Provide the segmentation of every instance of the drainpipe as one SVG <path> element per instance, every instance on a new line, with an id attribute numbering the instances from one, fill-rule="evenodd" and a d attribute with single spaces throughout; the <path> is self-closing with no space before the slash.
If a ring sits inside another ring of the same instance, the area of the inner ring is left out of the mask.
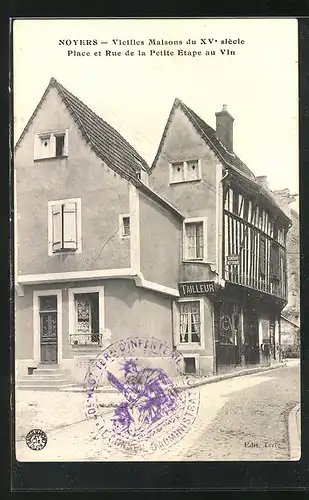
<path id="1" fill-rule="evenodd" d="M 224 199 L 222 194 L 222 200 L 221 211 L 220 209 L 221 215 L 222 215 L 220 224 L 221 242 L 221 253 L 219 247 L 219 251 L 221 254 L 221 265 L 219 265 L 218 274 L 218 280 L 219 286 L 224 287 L 225 285 L 225 281 L 223 278 L 223 269 L 224 265 L 222 256 L 223 254 L 223 205 Z M 228 169 L 227 171 L 224 175 L 220 180 L 221 186 L 221 190 L 223 190 L 223 188 L 222 183 L 224 179 L 226 179 L 229 174 L 229 173 Z"/>

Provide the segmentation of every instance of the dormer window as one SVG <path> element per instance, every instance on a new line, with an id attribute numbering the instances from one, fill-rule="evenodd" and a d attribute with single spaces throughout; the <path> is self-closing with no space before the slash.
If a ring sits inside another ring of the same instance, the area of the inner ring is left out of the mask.
<path id="1" fill-rule="evenodd" d="M 201 179 L 200 170 L 200 163 L 198 159 L 193 159 L 193 160 L 171 163 L 170 166 L 170 184 L 200 180 Z"/>
<path id="2" fill-rule="evenodd" d="M 37 160 L 52 158 L 61 158 L 67 156 L 67 150 L 68 144 L 67 131 L 60 131 L 58 132 L 53 132 L 36 134 L 35 138 L 34 149 L 34 159 Z"/>

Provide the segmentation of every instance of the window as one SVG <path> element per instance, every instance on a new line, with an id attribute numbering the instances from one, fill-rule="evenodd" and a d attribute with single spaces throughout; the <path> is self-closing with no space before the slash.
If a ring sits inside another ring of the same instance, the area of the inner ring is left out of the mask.
<path id="1" fill-rule="evenodd" d="M 86 293 L 74 294 L 75 320 L 75 333 L 70 335 L 70 341 L 72 345 L 100 344 L 99 311 L 99 293 Z"/>
<path id="2" fill-rule="evenodd" d="M 244 220 L 247 220 L 248 222 L 249 210 L 249 200 L 245 198 L 244 201 L 243 212 L 243 216 Z"/>
<path id="3" fill-rule="evenodd" d="M 56 148 L 55 155 L 56 157 L 60 157 L 64 156 L 64 148 L 65 134 L 60 134 L 55 136 L 55 150 Z"/>
<path id="4" fill-rule="evenodd" d="M 238 193 L 234 191 L 233 201 L 233 205 L 232 210 L 234 214 L 238 215 L 239 213 L 238 214 L 239 208 L 239 197 Z"/>
<path id="5" fill-rule="evenodd" d="M 200 175 L 200 165 L 199 160 L 195 159 L 181 162 L 177 162 L 170 164 L 170 183 L 186 182 L 200 180 L 201 176 Z"/>
<path id="6" fill-rule="evenodd" d="M 280 277 L 279 260 L 279 248 L 277 244 L 273 243 L 272 243 L 271 247 L 270 260 L 270 272 L 272 280 L 277 280 L 278 282 Z"/>
<path id="7" fill-rule="evenodd" d="M 206 219 L 188 219 L 184 221 L 184 227 L 183 231 L 184 237 L 184 260 L 206 260 Z"/>
<path id="8" fill-rule="evenodd" d="M 131 236 L 130 235 L 130 216 L 128 215 L 121 215 L 120 217 L 121 235 L 123 238 Z"/>
<path id="9" fill-rule="evenodd" d="M 199 301 L 189 302 L 180 303 L 180 343 L 196 343 L 200 344 L 201 332 L 201 324 L 200 303 Z"/>
<path id="10" fill-rule="evenodd" d="M 190 374 L 196 374 L 196 361 L 194 357 L 184 357 L 184 363 L 185 373 Z"/>
<path id="11" fill-rule="evenodd" d="M 69 289 L 69 337 L 71 346 L 101 346 L 104 329 L 104 287 L 81 287 L 79 288 Z"/>
<path id="12" fill-rule="evenodd" d="M 190 161 L 186 162 L 187 166 L 186 176 L 186 180 L 198 180 L 199 178 L 199 165 L 197 160 L 193 160 L 195 161 Z"/>
<path id="13" fill-rule="evenodd" d="M 265 270 L 266 266 L 265 260 L 266 252 L 266 241 L 264 237 L 262 235 L 260 238 L 259 258 L 259 265 L 260 273 L 264 278 L 265 274 Z"/>
<path id="14" fill-rule="evenodd" d="M 49 222 L 48 226 L 49 238 L 49 255 L 56 254 L 62 252 L 81 252 L 81 220 L 80 199 L 72 199 L 70 200 L 58 200 L 60 201 L 49 202 Z"/>
<path id="15" fill-rule="evenodd" d="M 35 145 L 34 158 L 35 160 L 53 158 L 58 158 L 62 157 L 67 156 L 67 131 L 62 131 L 60 132 L 53 132 L 48 133 L 36 134 L 35 139 Z"/>

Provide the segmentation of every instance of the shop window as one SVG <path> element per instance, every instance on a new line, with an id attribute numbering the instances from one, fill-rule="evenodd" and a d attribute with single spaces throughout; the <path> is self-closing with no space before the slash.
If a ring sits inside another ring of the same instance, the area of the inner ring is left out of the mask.
<path id="1" fill-rule="evenodd" d="M 180 316 L 180 343 L 182 344 L 195 343 L 200 344 L 201 334 L 201 320 L 200 301 L 193 301 L 191 302 L 184 302 L 179 304 Z"/>

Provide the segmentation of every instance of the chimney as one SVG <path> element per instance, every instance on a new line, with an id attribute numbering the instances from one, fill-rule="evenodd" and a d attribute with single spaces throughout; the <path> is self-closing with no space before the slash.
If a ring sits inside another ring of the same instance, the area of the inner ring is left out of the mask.
<path id="1" fill-rule="evenodd" d="M 269 185 L 268 180 L 266 175 L 261 175 L 263 176 L 257 176 L 256 178 L 258 181 L 264 188 L 269 189 Z"/>
<path id="2" fill-rule="evenodd" d="M 217 137 L 229 152 L 233 153 L 233 125 L 234 119 L 227 110 L 227 106 L 228 105 L 224 104 L 222 110 L 222 111 L 215 113 L 216 119 L 216 133 Z"/>
<path id="3" fill-rule="evenodd" d="M 297 194 L 291 194 L 289 188 L 284 188 L 286 189 L 276 190 L 274 192 L 275 197 L 277 201 L 277 202 L 283 211 L 285 212 L 287 216 L 291 218 L 291 209 L 290 204 L 295 202 L 296 200 L 295 196 L 297 196 Z"/>

